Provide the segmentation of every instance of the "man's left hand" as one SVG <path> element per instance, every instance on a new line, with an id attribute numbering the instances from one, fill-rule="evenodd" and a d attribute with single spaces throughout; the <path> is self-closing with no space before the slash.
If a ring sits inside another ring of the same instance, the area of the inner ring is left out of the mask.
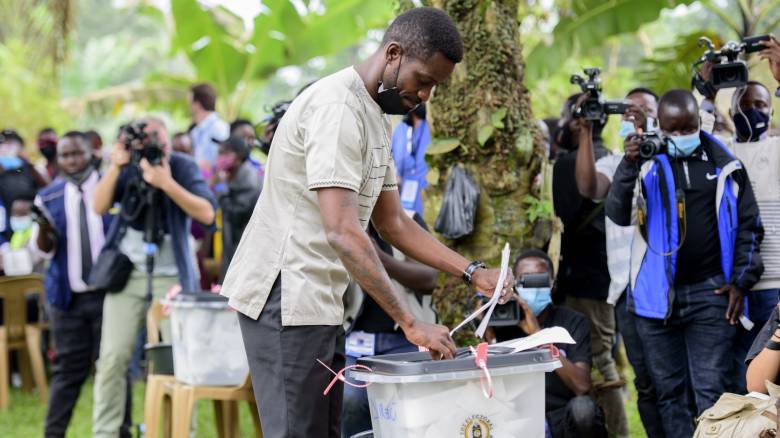
<path id="1" fill-rule="evenodd" d="M 715 291 L 715 294 L 719 295 L 728 294 L 728 305 L 725 317 L 732 326 L 737 324 L 742 313 L 744 302 L 743 304 L 744 293 L 734 286 L 729 284 L 720 288 Z"/>
<path id="2" fill-rule="evenodd" d="M 500 269 L 477 269 L 472 276 L 472 285 L 478 292 L 491 298 L 493 294 L 500 275 Z M 512 291 L 515 280 L 512 272 L 508 270 L 503 286 L 501 290 L 501 295 L 499 299 L 499 304 L 504 304 L 509 298 Z"/>
<path id="3" fill-rule="evenodd" d="M 165 191 L 165 187 L 173 180 L 169 163 L 164 158 L 159 165 L 152 165 L 144 158 L 139 163 L 142 170 L 145 182 L 154 187 Z"/>
<path id="4" fill-rule="evenodd" d="M 780 42 L 772 35 L 770 35 L 770 41 L 762 41 L 758 43 L 765 47 L 759 53 L 760 59 L 764 60 L 768 60 L 770 68 L 774 78 L 780 84 Z"/>

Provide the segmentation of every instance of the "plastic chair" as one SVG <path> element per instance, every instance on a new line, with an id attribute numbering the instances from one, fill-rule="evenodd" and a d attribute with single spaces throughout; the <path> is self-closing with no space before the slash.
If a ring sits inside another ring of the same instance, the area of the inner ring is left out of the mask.
<path id="1" fill-rule="evenodd" d="M 160 436 L 160 420 L 163 422 L 163 436 L 188 438 L 192 421 L 193 412 L 196 401 L 202 399 L 213 400 L 217 430 L 219 438 L 235 438 L 239 437 L 238 402 L 245 401 L 249 404 L 257 438 L 263 438 L 259 417 L 249 375 L 241 385 L 233 387 L 213 386 L 195 386 L 176 381 L 175 376 L 155 374 L 152 366 L 147 377 L 144 412 L 145 438 L 156 438 Z M 153 344 L 160 343 L 159 330 L 161 320 L 165 318 L 162 305 L 156 301 L 151 304 L 147 314 L 147 342 Z"/>
<path id="2" fill-rule="evenodd" d="M 195 404 L 198 400 L 214 400 L 214 405 L 217 433 L 220 438 L 239 438 L 238 401 L 247 401 L 251 413 L 257 438 L 263 438 L 262 429 L 254 396 L 250 376 L 248 375 L 241 385 L 232 387 L 216 386 L 202 386 L 190 385 L 180 382 L 166 384 L 165 391 L 173 398 L 173 438 L 185 438 L 189 437 L 192 415 Z"/>
<path id="3" fill-rule="evenodd" d="M 27 323 L 26 297 L 33 293 L 39 293 L 41 304 L 44 298 L 43 276 L 36 274 L 21 276 L 7 277 L 0 277 L 0 297 L 3 301 L 3 309 L 4 325 L 0 326 L 0 409 L 7 409 L 9 405 L 9 355 L 11 351 L 19 351 L 19 361 L 23 382 L 23 389 L 30 390 L 30 373 L 37 388 L 41 402 L 46 405 L 48 398 L 48 389 L 43 357 L 41 350 L 41 333 L 44 325 L 39 323 Z"/>
<path id="4" fill-rule="evenodd" d="M 150 366 L 148 372 L 145 393 L 144 410 L 145 438 L 157 438 L 160 434 L 160 420 L 164 420 L 162 437 L 170 437 L 171 429 L 171 421 L 170 423 L 172 405 L 171 398 L 165 394 L 165 385 L 175 382 L 175 377 L 171 375 L 155 374 L 152 366 Z M 160 323 L 164 317 L 163 308 L 159 301 L 154 300 L 147 312 L 147 343 L 156 344 L 160 342 Z M 161 415 L 164 410 L 165 414 Z"/>

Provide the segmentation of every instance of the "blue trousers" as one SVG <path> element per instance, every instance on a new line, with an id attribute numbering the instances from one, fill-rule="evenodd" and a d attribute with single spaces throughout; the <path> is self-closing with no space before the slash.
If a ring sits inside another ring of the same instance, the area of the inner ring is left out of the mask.
<path id="1" fill-rule="evenodd" d="M 646 363 L 655 387 L 664 430 L 667 437 L 689 437 L 694 434 L 694 417 L 713 405 L 724 391 L 730 388 L 734 359 L 733 343 L 736 335 L 736 327 L 729 324 L 725 317 L 729 297 L 722 295 L 717 295 L 713 292 L 723 285 L 723 276 L 718 276 L 703 282 L 691 285 L 675 286 L 671 314 L 667 320 L 637 317 L 636 322 L 637 331 L 642 340 L 646 356 Z M 692 388 L 694 403 L 690 403 L 688 385 L 689 381 Z M 696 412 L 691 411 L 691 404 L 695 404 Z"/>

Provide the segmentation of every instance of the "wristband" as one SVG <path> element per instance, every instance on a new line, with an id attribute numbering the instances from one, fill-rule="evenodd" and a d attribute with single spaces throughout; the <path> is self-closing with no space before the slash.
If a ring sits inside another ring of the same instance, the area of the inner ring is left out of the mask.
<path id="1" fill-rule="evenodd" d="M 478 260 L 475 260 L 468 265 L 464 271 L 462 277 L 463 281 L 468 285 L 471 285 L 472 281 L 472 276 L 475 271 L 480 268 L 486 268 L 486 265 L 482 262 Z"/>
<path id="2" fill-rule="evenodd" d="M 770 339 L 767 343 L 766 346 L 767 349 L 775 351 L 780 351 L 780 342 L 774 341 Z"/>

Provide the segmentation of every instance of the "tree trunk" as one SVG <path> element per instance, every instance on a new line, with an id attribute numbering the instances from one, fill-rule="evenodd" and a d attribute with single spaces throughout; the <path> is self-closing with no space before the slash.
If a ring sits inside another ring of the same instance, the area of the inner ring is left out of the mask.
<path id="1" fill-rule="evenodd" d="M 428 3 L 447 12 L 457 24 L 464 41 L 465 55 L 448 82 L 438 86 L 429 104 L 428 118 L 435 140 L 430 149 L 434 154 L 428 156 L 431 173 L 428 178 L 432 185 L 425 191 L 426 221 L 433 225 L 440 208 L 449 169 L 458 163 L 468 170 L 481 189 L 474 233 L 455 242 L 439 237 L 448 245 L 468 258 L 481 260 L 494 267 L 500 263 L 500 253 L 505 241 L 510 243 L 513 258 L 524 248 L 543 248 L 550 235 L 550 221 L 537 215 L 550 209 L 540 200 L 539 187 L 535 182 L 545 159 L 542 139 L 532 115 L 528 91 L 523 84 L 524 68 L 518 29 L 518 2 L 510 0 L 433 0 Z M 474 293 L 459 280 L 451 277 L 443 281 L 434 294 L 434 302 L 442 323 L 454 328 L 475 306 Z M 455 139 L 459 145 L 447 153 L 435 154 L 436 144 L 442 139 Z M 455 338 L 460 345 L 474 342 L 473 331 L 465 328 Z"/>

